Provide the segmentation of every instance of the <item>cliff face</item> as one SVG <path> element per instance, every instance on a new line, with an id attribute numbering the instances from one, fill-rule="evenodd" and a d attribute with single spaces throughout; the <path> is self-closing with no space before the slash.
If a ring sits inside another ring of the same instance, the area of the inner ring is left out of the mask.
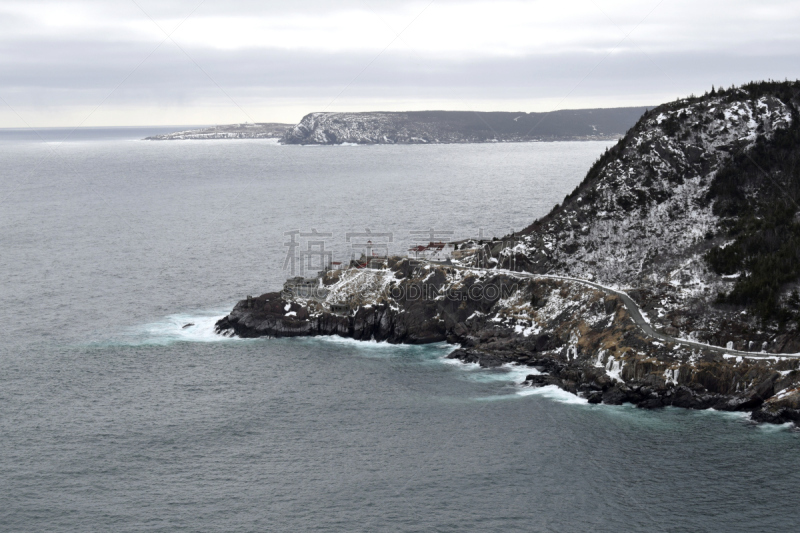
<path id="1" fill-rule="evenodd" d="M 283 137 L 282 142 L 286 144 L 337 144 L 346 143 L 369 144 L 417 144 L 466 143 L 609 139 L 620 138 L 629 127 L 633 125 L 646 108 L 618 108 L 614 109 L 568 110 L 543 113 L 472 112 L 450 111 L 343 113 L 311 113 Z"/>

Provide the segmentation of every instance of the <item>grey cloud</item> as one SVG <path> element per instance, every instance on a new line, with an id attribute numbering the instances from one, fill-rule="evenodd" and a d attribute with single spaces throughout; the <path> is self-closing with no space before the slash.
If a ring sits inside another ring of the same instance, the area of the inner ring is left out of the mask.
<path id="1" fill-rule="evenodd" d="M 152 88 L 161 94 L 194 92 L 210 82 L 198 65 L 221 85 L 229 87 L 315 90 L 347 85 L 373 60 L 373 64 L 356 79 L 354 88 L 384 88 L 388 91 L 412 87 L 426 88 L 433 91 L 457 88 L 468 92 L 518 95 L 522 90 L 533 97 L 545 97 L 552 89 L 576 83 L 586 76 L 584 88 L 632 92 L 652 91 L 660 87 L 682 88 L 737 83 L 755 78 L 797 76 L 800 70 L 791 66 L 800 64 L 800 51 L 792 51 L 782 56 L 748 56 L 718 53 L 643 54 L 636 52 L 606 55 L 566 54 L 484 59 L 457 62 L 430 58 L 419 59 L 406 54 L 387 52 L 376 60 L 374 54 L 326 54 L 269 50 L 188 50 L 190 58 L 168 41 L 144 62 L 125 84 L 125 90 Z M 153 45 L 126 46 L 122 44 L 65 43 L 54 53 L 49 43 L 26 42 L 18 43 L 26 49 L 25 60 L 4 61 L 0 73 L 0 87 L 38 91 L 61 90 L 89 91 L 116 86 L 153 50 Z M 9 57 L 13 51 L 0 48 L 0 56 Z M 613 88 L 601 89 L 610 84 Z"/>
<path id="2" fill-rule="evenodd" d="M 148 56 L 163 37 L 154 31 L 152 41 L 129 39 L 124 35 L 50 35 L 39 27 L 40 35 L 0 36 L 0 95 L 15 107 L 95 106 L 124 80 L 105 105 L 149 106 L 167 105 L 197 109 L 200 117 L 207 102 L 231 105 L 214 82 L 218 83 L 230 96 L 249 105 L 283 99 L 328 102 L 349 85 L 339 101 L 369 100 L 379 107 L 381 100 L 414 100 L 424 107 L 426 101 L 444 102 L 450 108 L 469 108 L 463 102 L 483 101 L 481 109 L 515 106 L 518 110 L 533 111 L 527 103 L 534 100 L 561 101 L 568 107 L 574 99 L 594 105 L 655 104 L 667 97 L 675 97 L 717 86 L 768 78 L 800 78 L 800 47 L 792 37 L 772 38 L 768 34 L 744 35 L 750 44 L 755 40 L 763 44 L 724 48 L 676 46 L 674 50 L 655 52 L 637 40 L 629 40 L 611 55 L 607 49 L 585 49 L 566 52 L 487 56 L 447 56 L 409 48 L 399 41 L 379 56 L 371 50 L 330 53 L 323 50 L 284 50 L 272 48 L 243 48 L 228 50 L 181 44 L 202 71 L 173 43 L 168 40 L 131 75 L 131 71 Z M 323 12 L 368 6 L 375 10 L 375 2 L 243 2 L 232 5 L 208 1 L 201 6 L 204 16 L 242 14 Z M 144 9 L 157 17 L 186 16 L 198 2 L 155 2 L 138 0 Z M 124 17 L 142 17 L 132 2 L 124 6 Z M 111 4 L 102 4 L 103 13 L 108 14 Z M 16 23 L 8 18 L 1 23 L 5 26 Z"/>

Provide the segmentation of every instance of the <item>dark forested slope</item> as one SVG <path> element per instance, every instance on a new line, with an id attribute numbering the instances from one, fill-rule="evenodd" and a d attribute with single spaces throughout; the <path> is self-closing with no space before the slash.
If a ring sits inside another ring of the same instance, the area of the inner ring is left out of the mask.
<path id="1" fill-rule="evenodd" d="M 501 258 L 535 272 L 554 272 L 591 279 L 630 290 L 642 305 L 649 308 L 649 317 L 656 325 L 707 343 L 734 338 L 740 343 L 795 348 L 800 312 L 796 292 L 800 270 L 800 221 L 797 217 L 800 187 L 800 121 L 798 117 L 800 82 L 761 82 L 671 102 L 651 110 L 593 165 L 583 182 L 548 215 L 526 228 L 524 241 Z M 784 346 L 788 336 L 796 339 Z"/>

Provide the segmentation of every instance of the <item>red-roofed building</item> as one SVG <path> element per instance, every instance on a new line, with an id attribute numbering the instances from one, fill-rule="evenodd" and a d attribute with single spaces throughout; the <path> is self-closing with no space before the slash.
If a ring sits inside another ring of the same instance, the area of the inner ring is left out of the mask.
<path id="1" fill-rule="evenodd" d="M 444 261 L 451 258 L 454 247 L 453 243 L 437 242 L 431 242 L 427 245 L 421 245 L 410 248 L 408 256 L 417 259 L 422 259 L 436 261 Z"/>

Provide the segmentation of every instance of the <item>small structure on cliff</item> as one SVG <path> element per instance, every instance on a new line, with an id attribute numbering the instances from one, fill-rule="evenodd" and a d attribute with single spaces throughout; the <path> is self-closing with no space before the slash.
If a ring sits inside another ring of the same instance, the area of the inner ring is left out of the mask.
<path id="1" fill-rule="evenodd" d="M 348 303 L 330 303 L 330 309 L 331 313 L 339 315 L 346 316 L 350 314 L 351 310 L 351 305 Z"/>
<path id="2" fill-rule="evenodd" d="M 376 257 L 369 259 L 367 264 L 368 268 L 375 269 L 381 269 L 386 267 L 387 263 L 387 259 L 385 258 Z"/>
<path id="3" fill-rule="evenodd" d="M 413 257 L 415 259 L 419 259 L 435 261 L 444 261 L 451 258 L 454 250 L 454 246 L 452 243 L 438 242 L 431 242 L 427 245 L 421 245 L 413 247 L 409 249 L 409 257 Z"/>
<path id="4" fill-rule="evenodd" d="M 320 286 L 320 278 L 305 278 L 298 276 L 287 280 L 284 284 L 282 294 L 283 298 L 290 299 L 298 298 L 307 299 L 324 299 L 328 293 L 328 289 Z"/>

